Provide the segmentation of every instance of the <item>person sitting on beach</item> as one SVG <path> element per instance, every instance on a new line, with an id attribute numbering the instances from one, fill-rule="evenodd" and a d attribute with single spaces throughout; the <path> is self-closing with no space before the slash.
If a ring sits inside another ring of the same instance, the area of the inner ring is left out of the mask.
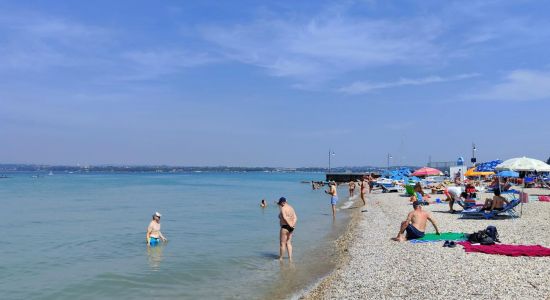
<path id="1" fill-rule="evenodd" d="M 487 198 L 481 210 L 490 210 L 488 211 L 497 210 L 501 210 L 503 209 L 505 204 L 503 203 L 509 204 L 510 202 L 505 198 L 501 196 L 501 194 L 500 190 L 496 189 L 495 191 L 494 189 L 494 195 L 492 199 Z"/>
<path id="2" fill-rule="evenodd" d="M 289 260 L 292 260 L 292 243 L 291 245 L 293 230 L 294 232 L 297 220 L 297 216 L 293 208 L 287 202 L 286 197 L 281 197 L 278 202 L 280 209 L 279 219 L 280 223 L 280 243 L 279 260 L 282 260 L 285 250 L 287 251 Z"/>
<path id="3" fill-rule="evenodd" d="M 324 192 L 330 195 L 331 195 L 331 199 L 330 199 L 332 211 L 332 215 L 334 219 L 335 217 L 336 209 L 336 205 L 338 201 L 337 188 L 336 183 L 333 181 L 329 183 L 329 190 L 328 190 Z"/>
<path id="4" fill-rule="evenodd" d="M 354 196 L 355 186 L 356 188 L 355 183 L 354 181 L 350 181 L 348 185 L 349 185 L 349 198 L 351 198 Z"/>
<path id="5" fill-rule="evenodd" d="M 421 203 L 423 203 L 427 201 L 423 199 L 425 198 L 429 198 L 429 196 L 424 192 L 420 183 L 421 182 L 417 182 L 414 187 L 414 193 L 410 198 L 410 202 L 414 202 L 417 201 Z"/>
<path id="6" fill-rule="evenodd" d="M 262 199 L 260 205 L 261 208 L 265 208 L 267 207 L 267 203 L 265 199 Z"/>
<path id="7" fill-rule="evenodd" d="M 159 244 L 159 239 L 163 241 L 164 242 L 168 241 L 167 240 L 162 234 L 160 230 L 161 227 L 160 222 L 161 215 L 159 212 L 155 212 L 152 217 L 153 218 L 149 225 L 147 229 L 146 238 L 147 245 L 154 246 Z"/>
<path id="8" fill-rule="evenodd" d="M 490 190 L 498 189 L 499 187 L 500 181 L 499 183 L 499 178 L 496 176 L 495 176 L 489 186 L 487 186 L 487 189 Z"/>
<path id="9" fill-rule="evenodd" d="M 429 212 L 423 210 L 419 202 L 415 201 L 413 204 L 413 210 L 408 215 L 406 220 L 402 222 L 398 234 L 393 240 L 401 242 L 407 240 L 417 239 L 424 237 L 427 221 L 430 221 L 436 230 L 436 234 L 440 235 L 440 232 L 436 222 L 433 218 Z"/>

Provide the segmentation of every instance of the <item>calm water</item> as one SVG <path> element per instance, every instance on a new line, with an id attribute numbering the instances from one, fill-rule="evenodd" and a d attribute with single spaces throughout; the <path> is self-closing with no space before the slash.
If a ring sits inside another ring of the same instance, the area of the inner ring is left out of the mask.
<path id="1" fill-rule="evenodd" d="M 58 174 L 36 178 L 21 174 L 8 174 L 12 178 L 0 179 L 0 197 L 5 228 L 0 257 L 0 289 L 3 299 L 87 299 L 114 298 L 126 299 L 163 298 L 196 298 L 207 299 L 258 298 L 288 296 L 289 291 L 299 289 L 316 277 L 328 271 L 332 266 L 326 258 L 331 256 L 329 242 L 336 237 L 348 219 L 342 212 L 334 223 L 329 215 L 329 200 L 322 191 L 312 191 L 309 185 L 299 182 L 303 180 L 321 180 L 324 174 L 292 173 L 243 173 L 221 174 L 217 173 L 169 174 Z M 293 264 L 276 260 L 278 253 L 278 207 L 272 202 L 284 195 L 297 211 L 299 222 L 294 238 L 295 260 Z M 146 228 L 154 211 L 162 212 L 162 231 L 170 242 L 163 246 L 147 249 L 144 240 Z M 258 205 L 262 198 L 268 199 L 269 207 L 263 210 Z"/>

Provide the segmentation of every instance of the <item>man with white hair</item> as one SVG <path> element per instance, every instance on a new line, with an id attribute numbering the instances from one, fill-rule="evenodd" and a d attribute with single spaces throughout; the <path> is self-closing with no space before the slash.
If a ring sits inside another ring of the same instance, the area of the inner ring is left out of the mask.
<path id="1" fill-rule="evenodd" d="M 160 221 L 161 215 L 159 212 L 155 212 L 152 217 L 152 220 L 149 225 L 147 229 L 146 238 L 147 245 L 154 246 L 158 245 L 160 239 L 164 242 L 168 241 L 167 240 L 162 234 L 160 230 L 161 228 Z"/>

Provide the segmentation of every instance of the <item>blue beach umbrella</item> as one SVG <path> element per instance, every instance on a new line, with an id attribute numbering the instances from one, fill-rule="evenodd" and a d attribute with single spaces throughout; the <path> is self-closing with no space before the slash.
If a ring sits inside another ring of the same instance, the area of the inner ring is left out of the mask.
<path id="1" fill-rule="evenodd" d="M 497 174 L 500 177 L 510 177 L 517 178 L 519 177 L 519 173 L 514 171 L 506 170 L 504 171 L 502 171 Z"/>

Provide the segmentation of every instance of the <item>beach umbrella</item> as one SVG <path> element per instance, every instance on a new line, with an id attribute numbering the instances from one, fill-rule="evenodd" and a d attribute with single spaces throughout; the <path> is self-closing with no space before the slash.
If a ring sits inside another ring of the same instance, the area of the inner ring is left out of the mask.
<path id="1" fill-rule="evenodd" d="M 503 160 L 494 160 L 492 161 L 491 161 L 480 163 L 477 165 L 475 171 L 480 172 L 494 172 L 497 165 L 503 162 L 501 161 Z"/>
<path id="2" fill-rule="evenodd" d="M 476 168 L 474 167 L 472 167 L 465 172 L 464 176 L 470 177 L 481 176 L 487 176 L 495 174 L 494 172 L 490 171 L 491 172 L 476 171 Z"/>
<path id="3" fill-rule="evenodd" d="M 438 175 L 442 175 L 442 173 L 440 170 L 432 168 L 426 167 L 424 167 L 417 170 L 413 173 L 411 174 L 414 176 L 427 176 Z"/>
<path id="4" fill-rule="evenodd" d="M 550 166 L 544 162 L 536 159 L 524 157 L 520 157 L 516 158 L 513 158 L 505 161 L 500 164 L 496 167 L 496 170 L 503 170 L 520 171 L 527 172 L 531 171 L 544 172 L 550 172 Z M 521 207 L 521 213 L 522 215 L 523 202 L 522 200 Z M 524 190 L 522 186 L 522 195 L 524 194 Z"/>
<path id="5" fill-rule="evenodd" d="M 503 171 L 499 171 L 501 172 L 497 173 L 497 176 L 502 177 L 510 177 L 517 178 L 519 177 L 519 173 L 514 171 L 509 170 L 505 170 Z"/>
<path id="6" fill-rule="evenodd" d="M 550 166 L 544 162 L 539 160 L 525 157 L 521 157 L 517 158 L 514 158 L 507 160 L 496 166 L 496 170 L 502 170 L 523 171 L 550 172 Z"/>

